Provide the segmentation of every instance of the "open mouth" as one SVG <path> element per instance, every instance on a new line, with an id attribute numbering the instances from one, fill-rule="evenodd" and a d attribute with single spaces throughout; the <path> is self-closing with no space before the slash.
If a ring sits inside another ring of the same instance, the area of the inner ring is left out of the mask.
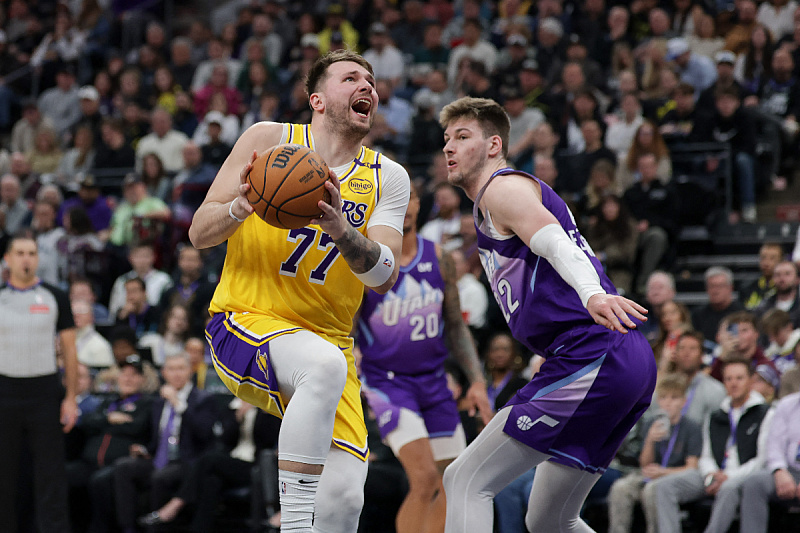
<path id="1" fill-rule="evenodd" d="M 449 169 L 454 168 L 457 164 L 454 160 L 450 159 L 448 159 L 447 162 L 447 166 Z"/>
<path id="2" fill-rule="evenodd" d="M 355 113 L 362 117 L 367 118 L 371 110 L 372 105 L 372 101 L 367 98 L 360 98 L 354 102 L 351 107 Z"/>

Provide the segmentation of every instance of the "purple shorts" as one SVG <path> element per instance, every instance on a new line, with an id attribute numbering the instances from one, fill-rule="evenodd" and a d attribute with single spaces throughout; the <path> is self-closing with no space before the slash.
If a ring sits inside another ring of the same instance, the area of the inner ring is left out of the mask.
<path id="1" fill-rule="evenodd" d="M 397 427 L 400 409 L 405 408 L 417 413 L 424 421 L 430 438 L 452 436 L 460 422 L 457 406 L 447 385 L 445 370 L 433 373 L 414 375 L 402 375 L 380 370 L 362 369 L 362 387 L 371 409 L 374 413 L 383 439 Z"/>
<path id="2" fill-rule="evenodd" d="M 553 456 L 551 461 L 591 472 L 604 472 L 628 433 L 650 404 L 656 380 L 656 364 L 650 345 L 642 334 L 635 330 L 625 334 L 614 333 L 601 326 L 579 327 L 557 338 L 539 373 L 507 403 L 512 408 L 503 431 L 513 438 L 539 451 Z"/>

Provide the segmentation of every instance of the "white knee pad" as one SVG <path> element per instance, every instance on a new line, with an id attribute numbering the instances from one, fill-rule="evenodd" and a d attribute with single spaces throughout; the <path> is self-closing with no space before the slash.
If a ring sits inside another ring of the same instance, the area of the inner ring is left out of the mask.
<path id="1" fill-rule="evenodd" d="M 315 508 L 314 533 L 351 533 L 357 531 L 359 519 L 364 502 L 364 486 L 366 479 L 368 467 L 368 463 L 343 450 L 333 446 L 328 455 L 317 492 Z"/>

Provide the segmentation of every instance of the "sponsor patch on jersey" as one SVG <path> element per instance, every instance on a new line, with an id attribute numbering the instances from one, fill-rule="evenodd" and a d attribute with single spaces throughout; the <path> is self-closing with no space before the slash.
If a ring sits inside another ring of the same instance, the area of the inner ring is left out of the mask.
<path id="1" fill-rule="evenodd" d="M 44 304 L 31 304 L 28 311 L 32 314 L 45 314 L 49 313 L 50 309 L 48 305 Z"/>
<path id="2" fill-rule="evenodd" d="M 373 184 L 369 181 L 365 179 L 359 178 L 351 178 L 348 182 L 348 187 L 351 192 L 358 194 L 370 194 L 373 190 Z"/>

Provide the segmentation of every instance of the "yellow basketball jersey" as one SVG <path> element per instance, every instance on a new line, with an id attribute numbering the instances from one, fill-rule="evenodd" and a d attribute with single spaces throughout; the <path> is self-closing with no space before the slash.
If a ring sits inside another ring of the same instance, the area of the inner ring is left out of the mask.
<path id="1" fill-rule="evenodd" d="M 249 216 L 228 240 L 227 255 L 221 277 L 210 306 L 211 314 L 227 311 L 264 315 L 274 318 L 279 325 L 291 325 L 332 336 L 348 336 L 352 328 L 352 319 L 361 301 L 364 286 L 354 275 L 329 236 L 316 225 L 293 230 L 279 229 L 269 225 L 257 216 Z M 366 234 L 367 223 L 381 194 L 381 154 L 362 146 L 358 156 L 340 177 L 343 213 L 348 221 L 362 234 Z M 298 144 L 314 148 L 309 125 L 288 124 L 281 142 Z"/>

